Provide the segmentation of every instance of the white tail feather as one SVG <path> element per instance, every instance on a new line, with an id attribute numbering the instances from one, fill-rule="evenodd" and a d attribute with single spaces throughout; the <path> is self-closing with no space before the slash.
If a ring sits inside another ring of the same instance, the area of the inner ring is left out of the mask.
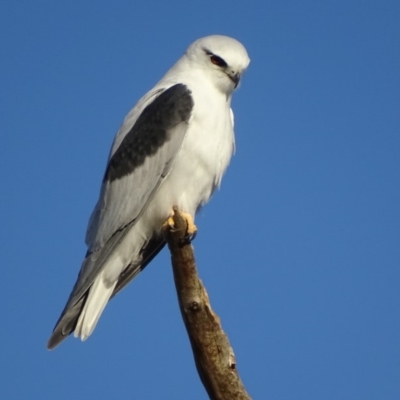
<path id="1" fill-rule="evenodd" d="M 74 335 L 76 337 L 80 337 L 82 341 L 86 340 L 92 333 L 102 313 L 114 290 L 117 280 L 111 284 L 105 281 L 104 270 L 94 281 L 90 289 L 86 302 L 77 322 Z"/>

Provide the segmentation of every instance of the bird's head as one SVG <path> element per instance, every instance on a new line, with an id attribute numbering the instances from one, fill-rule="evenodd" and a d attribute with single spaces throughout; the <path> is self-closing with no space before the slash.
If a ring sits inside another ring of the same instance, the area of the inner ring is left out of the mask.
<path id="1" fill-rule="evenodd" d="M 238 86 L 241 76 L 250 63 L 250 60 L 246 50 L 242 44 L 236 40 L 226 36 L 214 35 L 199 39 L 192 44 L 187 50 L 186 55 L 195 67 L 199 68 L 208 75 L 209 79 L 223 92 L 230 95 L 237 86 Z"/>

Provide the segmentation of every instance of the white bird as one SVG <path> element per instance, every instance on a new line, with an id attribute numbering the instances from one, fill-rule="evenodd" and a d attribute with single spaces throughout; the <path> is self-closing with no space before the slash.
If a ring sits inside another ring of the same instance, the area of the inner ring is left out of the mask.
<path id="1" fill-rule="evenodd" d="M 92 333 L 108 301 L 131 281 L 157 254 L 165 244 L 162 226 L 172 214 L 173 205 L 186 214 L 190 234 L 194 234 L 196 230 L 193 220 L 196 213 L 210 198 L 218 186 L 234 152 L 233 114 L 230 107 L 232 94 L 250 61 L 245 48 L 240 42 L 230 37 L 215 35 L 198 39 L 156 85 L 141 98 L 125 119 L 114 140 L 102 184 L 99 200 L 90 218 L 86 238 L 88 250 L 72 292 L 48 342 L 48 348 L 52 349 L 75 330 L 75 336 L 84 340 Z"/>

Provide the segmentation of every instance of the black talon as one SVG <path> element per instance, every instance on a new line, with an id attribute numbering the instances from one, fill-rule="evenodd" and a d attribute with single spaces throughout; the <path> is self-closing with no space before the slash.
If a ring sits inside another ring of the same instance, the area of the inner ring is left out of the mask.
<path id="1" fill-rule="evenodd" d="M 189 244 L 195 239 L 197 235 L 197 231 L 193 232 L 195 233 L 190 234 L 186 233 L 186 234 L 181 240 L 181 244 L 184 245 Z"/>

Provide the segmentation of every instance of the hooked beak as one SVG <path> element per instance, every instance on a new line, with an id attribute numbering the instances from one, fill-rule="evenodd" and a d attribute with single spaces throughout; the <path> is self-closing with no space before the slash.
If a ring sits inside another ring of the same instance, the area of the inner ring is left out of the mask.
<path id="1" fill-rule="evenodd" d="M 227 74 L 234 84 L 234 86 L 236 89 L 240 81 L 241 76 L 240 73 L 227 73 Z"/>

